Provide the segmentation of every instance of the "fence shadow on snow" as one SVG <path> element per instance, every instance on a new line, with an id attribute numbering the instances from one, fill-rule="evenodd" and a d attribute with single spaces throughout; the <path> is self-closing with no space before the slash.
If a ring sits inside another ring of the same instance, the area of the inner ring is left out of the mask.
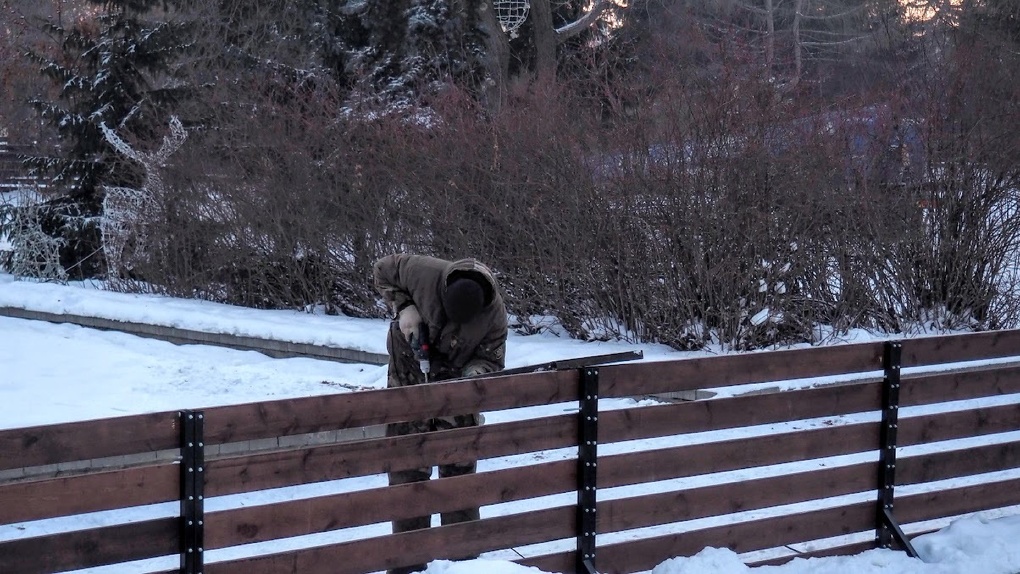
<path id="1" fill-rule="evenodd" d="M 606 574 L 647 570 L 669 557 L 694 554 L 709 545 L 747 552 L 857 533 L 870 533 L 864 542 L 839 543 L 809 554 L 847 553 L 878 545 L 895 544 L 895 519 L 904 524 L 1020 504 L 1020 477 L 909 492 L 893 497 L 893 486 L 914 485 L 1020 467 L 1020 441 L 910 452 L 903 447 L 1020 430 L 1020 403 L 986 406 L 961 404 L 947 411 L 896 415 L 903 408 L 1020 392 L 1020 359 L 921 372 L 907 368 L 1020 356 L 1020 331 L 1003 331 L 671 361 L 612 365 L 267 402 L 0 431 L 0 470 L 180 448 L 178 460 L 0 484 L 0 525 L 181 500 L 181 515 L 0 541 L 0 572 L 50 572 L 180 554 L 182 570 L 217 574 L 287 572 L 364 573 L 442 558 L 455 559 L 488 551 L 535 546 L 517 561 L 553 572 L 580 572 L 591 566 Z M 565 402 L 562 414 L 420 435 L 212 456 L 204 450 L 212 445 L 344 429 L 467 412 L 492 411 Z M 203 511 L 206 498 L 384 473 L 388 471 L 554 450 L 569 449 L 578 456 L 535 456 L 498 470 L 395 487 L 383 486 L 267 504 Z M 525 501 L 501 516 L 484 510 L 482 520 L 394 535 L 385 534 L 272 553 L 203 560 L 206 551 L 459 509 Z M 598 400 L 795 379 L 809 381 L 823 377 L 831 384 L 804 385 L 794 390 L 597 411 Z M 816 419 L 836 416 L 830 422 L 699 443 L 681 440 L 630 452 L 611 443 Z M 758 473 L 748 479 L 694 486 L 675 479 L 856 453 L 864 462 L 807 465 L 787 474 Z M 651 527 L 820 500 L 829 502 L 678 531 Z M 653 483 L 656 488 L 606 496 L 607 489 Z M 528 499 L 566 494 L 559 504 Z"/>

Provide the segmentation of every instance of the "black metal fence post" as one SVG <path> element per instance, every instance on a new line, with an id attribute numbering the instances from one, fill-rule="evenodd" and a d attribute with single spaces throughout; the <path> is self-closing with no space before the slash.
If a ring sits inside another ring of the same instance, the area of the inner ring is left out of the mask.
<path id="1" fill-rule="evenodd" d="M 596 542 L 596 516 L 597 504 L 596 483 L 597 461 L 598 397 L 598 382 L 599 370 L 595 367 L 580 368 L 580 406 L 578 476 L 577 539 L 576 572 L 583 574 L 596 574 L 595 564 Z"/>
<path id="2" fill-rule="evenodd" d="M 876 542 L 880 548 L 890 548 L 893 539 L 900 543 L 910 556 L 917 557 L 916 552 L 900 527 L 893 514 L 897 447 L 899 400 L 901 381 L 901 365 L 902 345 L 901 341 L 890 341 L 885 343 L 883 355 L 883 365 L 884 373 L 882 399 L 882 414 L 880 436 L 879 481 Z"/>
<path id="3" fill-rule="evenodd" d="M 181 436 L 181 506 L 180 549 L 181 557 L 181 574 L 201 574 L 204 567 L 204 467 L 204 411 L 179 411 Z"/>

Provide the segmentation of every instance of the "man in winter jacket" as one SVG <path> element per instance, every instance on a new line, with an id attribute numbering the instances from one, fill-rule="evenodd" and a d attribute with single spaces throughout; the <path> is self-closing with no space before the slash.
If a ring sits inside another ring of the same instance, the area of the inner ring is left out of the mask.
<path id="1" fill-rule="evenodd" d="M 389 354 L 388 386 L 392 388 L 503 370 L 507 332 L 507 317 L 502 297 L 491 270 L 473 259 L 450 261 L 421 255 L 395 254 L 380 259 L 373 266 L 375 286 L 395 315 L 386 341 Z M 479 425 L 478 414 L 464 414 L 388 425 L 387 436 L 395 436 Z M 389 476 L 390 485 L 429 480 L 432 468 L 392 471 Z M 427 379 L 411 346 L 423 333 L 427 333 L 430 350 L 431 369 Z M 475 473 L 476 461 L 463 461 L 438 467 L 440 478 Z M 479 519 L 478 507 L 441 514 L 443 525 Z M 430 527 L 430 516 L 393 521 L 394 533 Z M 412 572 L 414 569 L 398 569 L 389 572 Z"/>

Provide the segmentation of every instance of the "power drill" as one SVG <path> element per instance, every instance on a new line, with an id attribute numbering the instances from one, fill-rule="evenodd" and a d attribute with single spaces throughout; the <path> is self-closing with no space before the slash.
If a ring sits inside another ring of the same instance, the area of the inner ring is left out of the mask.
<path id="1" fill-rule="evenodd" d="M 422 321 L 418 331 L 417 336 L 412 336 L 410 343 L 413 351 L 419 362 L 420 371 L 425 375 L 426 383 L 428 380 L 429 374 L 431 370 L 431 365 L 429 349 L 429 332 L 428 325 Z"/>

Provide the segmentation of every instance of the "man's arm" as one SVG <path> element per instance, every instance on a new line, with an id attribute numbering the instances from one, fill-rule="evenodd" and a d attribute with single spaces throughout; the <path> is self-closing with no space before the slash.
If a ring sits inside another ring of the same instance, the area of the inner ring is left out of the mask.
<path id="1" fill-rule="evenodd" d="M 505 366 L 506 341 L 508 329 L 505 314 L 502 314 L 483 339 L 462 371 L 462 376 L 467 376 L 504 370 Z"/>

